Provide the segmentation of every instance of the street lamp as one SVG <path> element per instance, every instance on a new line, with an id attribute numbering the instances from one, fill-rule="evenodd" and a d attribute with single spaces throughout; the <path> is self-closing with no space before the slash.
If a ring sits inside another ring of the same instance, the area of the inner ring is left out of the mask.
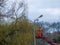
<path id="1" fill-rule="evenodd" d="M 43 15 L 41 15 L 36 19 L 34 21 L 34 45 L 36 45 L 36 41 L 35 34 L 35 28 L 36 28 L 35 24 L 36 20 L 38 23 L 39 19 L 37 19 L 43 17 Z"/>

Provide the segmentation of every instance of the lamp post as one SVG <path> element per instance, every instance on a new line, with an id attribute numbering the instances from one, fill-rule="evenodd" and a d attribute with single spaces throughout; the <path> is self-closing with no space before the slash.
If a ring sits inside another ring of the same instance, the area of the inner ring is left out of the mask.
<path id="1" fill-rule="evenodd" d="M 43 17 L 43 15 L 41 15 L 36 19 L 34 21 L 34 45 L 36 45 L 36 40 L 35 35 L 36 37 L 35 33 L 35 29 L 36 27 L 35 22 L 37 21 L 38 23 L 39 19 L 37 19 Z"/>

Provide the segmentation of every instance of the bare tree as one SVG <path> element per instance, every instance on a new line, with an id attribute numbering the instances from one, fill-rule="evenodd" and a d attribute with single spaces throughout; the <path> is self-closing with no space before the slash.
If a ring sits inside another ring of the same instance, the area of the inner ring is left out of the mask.
<path id="1" fill-rule="evenodd" d="M 18 3 L 16 1 L 18 1 L 18 0 L 16 0 L 13 2 L 11 4 L 9 8 L 9 5 L 8 4 L 10 4 L 10 3 L 8 3 L 9 2 L 9 0 L 6 1 L 6 0 L 3 0 L 2 2 L 4 1 L 4 3 L 1 3 L 1 5 L 0 5 L 0 13 L 3 15 L 0 15 L 0 17 L 3 17 L 3 18 L 6 22 L 9 22 L 9 23 L 13 21 L 16 21 L 17 19 L 20 18 L 21 15 L 26 15 L 26 9 L 27 7 L 25 3 L 24 0 L 22 0 L 19 2 Z M 8 3 L 8 4 L 7 3 Z M 1 6 L 2 5 L 2 6 Z"/>

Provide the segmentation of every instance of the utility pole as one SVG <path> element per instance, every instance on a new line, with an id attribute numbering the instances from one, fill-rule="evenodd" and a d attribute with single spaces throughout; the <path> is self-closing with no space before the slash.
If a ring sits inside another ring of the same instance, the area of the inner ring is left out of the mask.
<path id="1" fill-rule="evenodd" d="M 36 45 L 36 37 L 35 39 L 36 34 L 35 36 L 36 30 L 36 20 L 38 24 L 39 19 L 37 19 L 43 17 L 43 15 L 41 15 L 36 19 L 34 21 L 34 45 Z"/>

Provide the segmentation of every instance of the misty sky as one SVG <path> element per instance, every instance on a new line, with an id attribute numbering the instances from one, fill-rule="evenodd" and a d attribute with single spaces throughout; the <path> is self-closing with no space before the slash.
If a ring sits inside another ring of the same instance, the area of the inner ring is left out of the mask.
<path id="1" fill-rule="evenodd" d="M 39 20 L 41 21 L 54 22 L 60 21 L 60 0 L 28 0 L 28 12 L 29 10 L 28 16 L 30 20 L 35 20 L 39 15 L 43 14 L 43 17 Z"/>

